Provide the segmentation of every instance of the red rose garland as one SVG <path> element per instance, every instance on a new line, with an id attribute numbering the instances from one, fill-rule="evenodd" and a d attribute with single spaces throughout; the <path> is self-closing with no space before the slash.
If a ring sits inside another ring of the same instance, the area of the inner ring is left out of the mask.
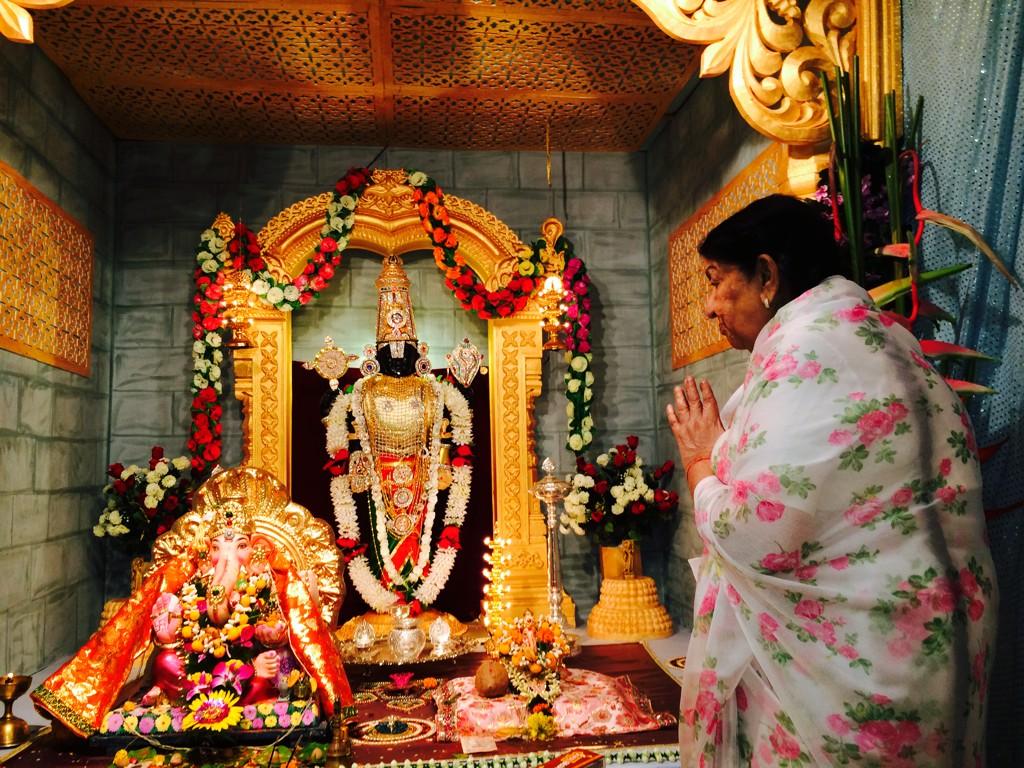
<path id="1" fill-rule="evenodd" d="M 465 310 L 476 312 L 479 317 L 485 320 L 497 317 L 508 317 L 524 308 L 543 275 L 543 264 L 537 248 L 520 255 L 519 275 L 512 278 L 506 286 L 496 291 L 489 291 L 458 253 L 458 239 L 451 226 L 450 217 L 444 205 L 444 196 L 441 188 L 434 180 L 421 171 L 411 171 L 408 177 L 424 230 L 431 239 L 435 262 L 445 273 L 445 283 Z"/>

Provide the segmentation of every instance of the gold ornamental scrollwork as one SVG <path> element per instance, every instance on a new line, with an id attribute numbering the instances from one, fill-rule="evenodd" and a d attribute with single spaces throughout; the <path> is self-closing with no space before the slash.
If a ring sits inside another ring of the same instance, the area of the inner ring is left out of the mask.
<path id="1" fill-rule="evenodd" d="M 739 112 L 757 130 L 775 140 L 796 145 L 817 145 L 829 140 L 827 113 L 817 71 L 829 73 L 837 65 L 849 71 L 854 53 L 860 53 L 862 88 L 865 92 L 863 126 L 867 135 L 878 138 L 881 128 L 882 98 L 890 89 L 900 93 L 899 24 L 898 4 L 887 0 L 633 0 L 665 32 L 674 39 L 705 45 L 700 67 L 701 78 L 729 73 L 730 93 Z"/>
<path id="2" fill-rule="evenodd" d="M 37 10 L 56 9 L 70 4 L 74 0 L 0 0 L 0 32 L 9 40 L 19 43 L 34 43 L 34 24 L 28 9 Z"/>
<path id="3" fill-rule="evenodd" d="M 828 140 L 827 114 L 816 70 L 830 70 L 836 63 L 848 69 L 854 51 L 856 10 L 853 0 L 695 0 L 634 0 L 664 32 L 677 39 L 707 45 L 701 57 L 700 76 L 709 77 L 729 73 L 730 92 L 739 112 L 757 130 L 775 140 L 795 144 L 815 144 Z"/>

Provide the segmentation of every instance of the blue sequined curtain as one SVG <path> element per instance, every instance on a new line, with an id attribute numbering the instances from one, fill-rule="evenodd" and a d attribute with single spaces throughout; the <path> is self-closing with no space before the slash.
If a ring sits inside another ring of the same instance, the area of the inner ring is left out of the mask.
<path id="1" fill-rule="evenodd" d="M 924 205 L 963 219 L 978 228 L 1018 276 L 1024 276 L 1024 61 L 1024 0 L 903 0 L 903 51 L 905 92 L 911 103 L 924 96 Z M 933 291 L 931 298 L 961 318 L 957 332 L 943 337 L 985 351 L 1002 360 L 978 369 L 979 380 L 998 390 L 998 394 L 971 402 L 970 411 L 982 446 L 1007 437 L 1009 440 L 984 467 L 986 509 L 1003 511 L 990 517 L 989 529 L 1001 592 L 1000 631 L 989 703 L 989 765 L 994 766 L 1024 766 L 1024 573 L 1021 553 L 1024 548 L 1024 501 L 1024 292 L 1010 289 L 1006 281 L 982 258 L 978 268 L 964 274 L 957 285 Z M 979 256 L 946 233 L 928 231 L 925 243 L 925 265 L 929 268 Z"/>

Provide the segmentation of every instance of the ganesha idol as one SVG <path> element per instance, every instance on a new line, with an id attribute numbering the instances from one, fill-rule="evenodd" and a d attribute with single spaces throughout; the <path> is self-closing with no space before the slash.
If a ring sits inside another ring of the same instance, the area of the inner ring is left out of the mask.
<path id="1" fill-rule="evenodd" d="M 283 490 L 268 474 L 248 467 L 217 474 L 197 492 L 197 506 L 154 544 L 154 562 L 140 585 L 75 656 L 32 694 L 37 706 L 81 736 L 129 737 L 138 734 L 157 739 L 190 731 L 269 730 L 314 725 L 352 705 L 352 696 L 329 629 L 335 618 L 338 598 L 337 563 L 329 527 L 320 532 L 306 510 L 288 502 Z M 148 669 L 139 679 L 129 680 L 133 666 Z"/>

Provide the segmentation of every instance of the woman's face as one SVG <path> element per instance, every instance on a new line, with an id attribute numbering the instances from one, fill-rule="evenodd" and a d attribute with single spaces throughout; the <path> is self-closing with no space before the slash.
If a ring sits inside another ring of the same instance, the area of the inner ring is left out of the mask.
<path id="1" fill-rule="evenodd" d="M 717 320 L 722 334 L 734 348 L 751 350 L 760 331 L 772 316 L 773 312 L 764 306 L 763 297 L 772 298 L 766 291 L 766 281 L 759 270 L 749 279 L 739 267 L 711 259 L 704 259 L 705 275 L 711 287 L 705 306 L 706 317 Z"/>

